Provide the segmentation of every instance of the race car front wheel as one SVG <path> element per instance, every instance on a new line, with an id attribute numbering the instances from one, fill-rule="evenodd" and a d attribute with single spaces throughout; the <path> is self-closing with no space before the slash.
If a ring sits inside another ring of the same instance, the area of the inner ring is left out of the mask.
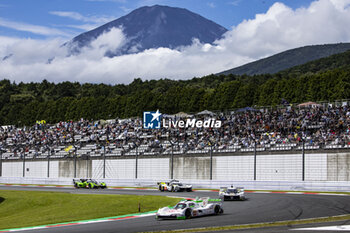
<path id="1" fill-rule="evenodd" d="M 220 212 L 221 208 L 219 205 L 216 205 L 214 209 L 214 213 L 217 214 L 221 213 Z"/>
<path id="2" fill-rule="evenodd" d="M 186 209 L 185 214 L 186 219 L 192 218 L 191 217 L 191 209 Z"/>

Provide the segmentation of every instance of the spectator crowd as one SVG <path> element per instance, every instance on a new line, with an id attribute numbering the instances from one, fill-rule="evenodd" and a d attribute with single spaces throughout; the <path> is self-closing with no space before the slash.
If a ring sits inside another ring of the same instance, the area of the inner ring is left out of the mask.
<path id="1" fill-rule="evenodd" d="M 59 122 L 55 124 L 49 124 L 38 122 L 34 126 L 26 127 L 4 126 L 0 127 L 0 150 L 9 157 L 20 158 L 27 154 L 34 157 L 42 155 L 52 155 L 59 152 L 66 157 L 77 151 L 82 155 L 86 154 L 103 155 L 101 154 L 122 156 L 138 154 L 148 155 L 178 153 L 206 153 L 210 150 L 217 152 L 232 152 L 256 149 L 263 150 L 272 150 L 273 148 L 300 149 L 303 143 L 309 149 L 350 148 L 350 108 L 345 103 L 342 106 L 318 105 L 303 108 L 290 106 L 276 109 L 250 109 L 242 111 L 215 114 L 208 111 L 207 114 L 182 116 L 170 115 L 162 116 L 176 120 L 187 118 L 199 118 L 203 119 L 214 118 L 222 121 L 222 126 L 218 128 L 189 128 L 181 129 L 177 128 L 143 129 L 142 119 L 138 118 L 127 119 L 103 120 L 95 121 L 83 119 L 76 121 Z"/>

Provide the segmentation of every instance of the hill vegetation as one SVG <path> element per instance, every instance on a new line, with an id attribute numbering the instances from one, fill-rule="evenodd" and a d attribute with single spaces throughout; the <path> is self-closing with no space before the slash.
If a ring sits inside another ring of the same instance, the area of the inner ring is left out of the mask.
<path id="1" fill-rule="evenodd" d="M 312 73 L 324 72 L 325 71 L 338 68 L 341 69 L 350 69 L 350 50 L 343 53 L 337 54 L 335 54 L 331 56 L 306 63 L 302 65 L 296 66 L 286 70 L 280 72 L 281 75 L 299 75 L 304 74 L 309 72 Z"/>
<path id="2" fill-rule="evenodd" d="M 350 99 L 350 51 L 312 62 L 273 75 L 267 74 L 251 76 L 223 75 L 211 75 L 184 81 L 176 81 L 167 79 L 144 81 L 138 78 L 128 85 L 85 84 L 66 82 L 55 84 L 45 80 L 40 83 L 13 83 L 5 79 L 0 82 L 0 125 L 32 125 L 38 120 L 45 120 L 49 123 L 54 123 L 65 120 L 77 120 L 81 118 L 90 119 L 101 119 L 124 118 L 138 116 L 142 116 L 143 111 L 159 109 L 161 113 L 173 114 L 181 111 L 188 112 L 198 112 L 206 109 L 224 111 L 249 106 L 258 106 L 277 105 L 281 104 L 282 97 L 290 103 L 298 103 L 308 101 L 330 101 L 342 99 Z"/>
<path id="3" fill-rule="evenodd" d="M 249 75 L 266 74 L 273 74 L 290 68 L 296 66 L 304 64 L 308 62 L 316 60 L 321 58 L 328 57 L 332 55 L 342 53 L 350 49 L 350 43 L 341 43 L 337 44 L 331 44 L 319 45 L 307 46 L 289 50 L 257 61 L 246 64 L 242 66 L 218 73 L 226 75 L 230 74 L 241 75 L 245 74 Z"/>

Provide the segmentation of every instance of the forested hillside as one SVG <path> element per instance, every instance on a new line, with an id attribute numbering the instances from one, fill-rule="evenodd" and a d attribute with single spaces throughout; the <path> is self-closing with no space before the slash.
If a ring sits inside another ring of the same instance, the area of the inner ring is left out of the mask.
<path id="1" fill-rule="evenodd" d="M 225 75 L 218 76 L 212 75 L 201 78 L 195 78 L 185 81 L 175 81 L 166 79 L 160 80 L 143 81 L 137 78 L 129 85 L 84 84 L 65 82 L 56 84 L 45 81 L 38 83 L 12 83 L 7 79 L 0 81 L 0 125 L 14 124 L 19 125 L 32 125 L 37 120 L 45 120 L 49 123 L 54 123 L 63 120 L 76 120 L 81 118 L 92 119 L 100 119 L 123 118 L 137 116 L 141 116 L 143 111 L 159 109 L 163 113 L 173 114 L 180 111 L 189 112 L 197 112 L 205 109 L 214 110 L 226 110 L 256 105 L 261 106 L 280 104 L 282 97 L 291 103 L 295 103 L 307 101 L 329 101 L 350 98 L 350 71 L 346 69 L 335 69 L 317 73 L 307 72 L 304 66 L 302 75 L 293 72 L 270 75 L 244 76 Z"/>
<path id="2" fill-rule="evenodd" d="M 219 73 L 225 75 L 230 74 L 241 75 L 245 74 L 249 75 L 266 74 L 272 74 L 300 65 L 304 64 L 308 62 L 323 58 L 328 57 L 335 54 L 343 53 L 350 50 L 350 43 L 339 43 L 337 44 L 333 44 L 317 45 L 307 46 L 293 49 L 282 52 L 266 58 L 262 59 Z"/>
<path id="3" fill-rule="evenodd" d="M 338 54 L 333 55 L 328 57 L 309 62 L 302 65 L 296 66 L 292 68 L 279 72 L 283 75 L 297 75 L 304 74 L 308 72 L 315 73 L 333 69 L 337 68 L 346 69 L 350 69 L 350 51 L 346 51 L 346 52 Z"/>

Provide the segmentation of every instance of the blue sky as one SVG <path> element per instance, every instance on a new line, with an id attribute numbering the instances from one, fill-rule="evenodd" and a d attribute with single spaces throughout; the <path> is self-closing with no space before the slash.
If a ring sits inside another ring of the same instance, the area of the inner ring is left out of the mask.
<path id="1" fill-rule="evenodd" d="M 53 37 L 59 36 L 69 38 L 77 35 L 82 32 L 100 25 L 104 23 L 120 17 L 141 6 L 158 4 L 179 7 L 188 9 L 205 17 L 229 29 L 246 19 L 252 19 L 257 14 L 266 12 L 276 1 L 270 0 L 142 0 L 138 1 L 122 0 L 0 0 L 0 36 L 40 38 Z M 302 7 L 306 7 L 310 4 L 311 0 L 282 0 L 284 4 L 294 9 Z"/>

